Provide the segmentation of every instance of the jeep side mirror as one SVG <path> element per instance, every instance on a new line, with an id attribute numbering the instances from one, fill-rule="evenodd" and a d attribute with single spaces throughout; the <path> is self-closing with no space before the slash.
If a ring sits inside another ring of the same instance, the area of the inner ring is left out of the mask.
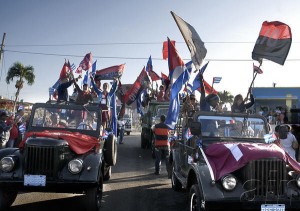
<path id="1" fill-rule="evenodd" d="M 192 121 L 194 122 L 190 122 L 189 126 L 191 134 L 194 135 L 201 135 L 201 123 L 199 122 Z"/>

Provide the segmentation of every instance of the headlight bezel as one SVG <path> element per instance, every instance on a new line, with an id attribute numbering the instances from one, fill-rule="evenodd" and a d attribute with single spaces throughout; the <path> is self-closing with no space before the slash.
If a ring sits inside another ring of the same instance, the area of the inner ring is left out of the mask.
<path id="1" fill-rule="evenodd" d="M 12 156 L 7 156 L 3 157 L 0 161 L 0 168 L 3 172 L 8 173 L 13 171 L 16 165 L 16 158 Z M 4 165 L 10 165 L 8 166 L 2 166 Z"/>
<path id="2" fill-rule="evenodd" d="M 223 177 L 222 176 L 221 182 L 223 189 L 227 191 L 232 191 L 237 187 L 237 183 L 238 183 L 237 179 L 234 175 L 230 174 L 227 175 Z"/>
<path id="3" fill-rule="evenodd" d="M 82 172 L 83 168 L 83 160 L 81 159 L 75 158 L 77 159 L 71 159 L 73 160 L 69 161 L 68 165 L 68 169 L 70 173 L 75 175 L 76 174 L 80 174 L 78 173 Z"/>

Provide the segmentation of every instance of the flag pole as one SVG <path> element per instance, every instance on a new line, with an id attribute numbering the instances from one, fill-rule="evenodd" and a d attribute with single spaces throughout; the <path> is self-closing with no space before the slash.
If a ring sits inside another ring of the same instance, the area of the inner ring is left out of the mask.
<path id="1" fill-rule="evenodd" d="M 214 81 L 214 77 L 212 83 L 211 93 L 213 93 L 213 89 Z"/>
<path id="2" fill-rule="evenodd" d="M 250 93 L 250 90 L 254 82 L 254 80 L 255 80 L 258 73 L 259 72 L 255 72 L 254 76 L 250 85 L 250 86 L 248 90 L 248 92 L 245 99 L 244 98 L 244 102 L 247 100 Z M 262 65 L 262 58 L 259 62 L 259 69 Z"/>

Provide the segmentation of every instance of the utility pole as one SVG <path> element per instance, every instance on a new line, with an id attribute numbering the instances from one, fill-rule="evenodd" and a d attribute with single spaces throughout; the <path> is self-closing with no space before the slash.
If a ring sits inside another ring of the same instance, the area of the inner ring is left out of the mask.
<path id="1" fill-rule="evenodd" d="M 2 57 L 4 46 L 4 44 L 6 33 L 4 33 L 3 36 L 2 42 L 0 50 L 0 64 L 2 61 Z"/>

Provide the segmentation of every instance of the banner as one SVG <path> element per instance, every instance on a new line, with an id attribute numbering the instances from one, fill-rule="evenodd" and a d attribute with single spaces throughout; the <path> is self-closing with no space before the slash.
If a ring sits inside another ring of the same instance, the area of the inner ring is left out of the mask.
<path id="1" fill-rule="evenodd" d="M 95 80 L 113 80 L 114 78 L 118 78 L 122 76 L 124 70 L 125 64 L 121 64 L 121 65 L 112 66 L 104 69 L 98 70 L 96 72 L 95 76 Z"/>

